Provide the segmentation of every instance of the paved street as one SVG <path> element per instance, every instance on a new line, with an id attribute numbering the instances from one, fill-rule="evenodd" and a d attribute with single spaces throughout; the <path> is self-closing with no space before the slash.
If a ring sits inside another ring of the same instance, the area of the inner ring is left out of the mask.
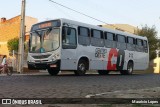
<path id="1" fill-rule="evenodd" d="M 22 75 L 4 76 L 0 76 L 0 87 L 1 85 L 0 92 L 0 98 L 29 98 L 84 98 L 88 95 L 92 95 L 100 93 L 105 93 L 109 92 L 110 93 L 118 91 L 122 91 L 124 92 L 128 90 L 146 89 L 149 88 L 160 87 L 160 75 L 152 74 L 136 74 L 129 76 L 126 75 L 112 74 L 104 76 L 101 76 L 97 74 L 88 74 L 85 76 L 74 76 L 72 73 L 68 74 L 61 74 L 57 76 L 51 76 L 47 74 L 49 73 L 40 73 L 42 74 Z M 101 97 L 105 97 L 105 94 L 104 96 Z"/>

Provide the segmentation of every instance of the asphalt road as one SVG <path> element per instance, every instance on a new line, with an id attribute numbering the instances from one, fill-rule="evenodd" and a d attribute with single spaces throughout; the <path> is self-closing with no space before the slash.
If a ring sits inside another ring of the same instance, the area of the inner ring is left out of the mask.
<path id="1" fill-rule="evenodd" d="M 112 74 L 104 76 L 103 76 L 96 74 L 88 74 L 85 76 L 75 76 L 71 74 L 61 74 L 57 76 L 51 76 L 46 73 L 42 74 L 30 75 L 22 75 L 4 76 L 0 76 L 0 98 L 85 98 L 87 94 L 88 95 L 93 94 L 110 92 L 130 90 L 145 89 L 149 88 L 160 87 L 160 75 L 152 74 L 142 74 L 126 75 Z"/>

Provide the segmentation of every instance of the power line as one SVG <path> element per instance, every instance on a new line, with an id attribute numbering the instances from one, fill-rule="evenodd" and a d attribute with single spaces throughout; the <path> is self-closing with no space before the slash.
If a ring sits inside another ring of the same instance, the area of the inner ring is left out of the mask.
<path id="1" fill-rule="evenodd" d="M 60 11 L 64 14 L 73 19 L 75 19 L 75 18 L 64 11 L 62 11 L 64 10 L 58 7 L 60 5 L 56 6 L 56 9 Z"/>
<path id="2" fill-rule="evenodd" d="M 58 5 L 67 9 L 75 12 L 87 17 L 92 19 L 103 23 L 107 25 L 109 25 L 115 28 L 115 29 L 118 28 L 120 28 L 111 24 L 109 24 L 96 18 L 90 16 L 78 11 L 71 8 L 63 5 L 52 0 L 48 0 L 51 2 Z"/>
<path id="3" fill-rule="evenodd" d="M 65 8 L 73 11 L 82 15 L 90 18 L 100 22 L 104 23 L 108 25 L 111 25 L 107 23 L 96 18 L 90 16 L 78 11 L 63 5 L 52 0 L 48 0 L 51 2 L 61 6 Z M 111 26 L 113 26 L 112 24 Z"/>

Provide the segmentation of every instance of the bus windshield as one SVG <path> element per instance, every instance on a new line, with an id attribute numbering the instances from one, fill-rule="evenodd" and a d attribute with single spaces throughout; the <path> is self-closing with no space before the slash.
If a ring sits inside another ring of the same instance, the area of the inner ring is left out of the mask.
<path id="1" fill-rule="evenodd" d="M 31 33 L 30 42 L 30 52 L 35 53 L 42 53 L 49 52 L 55 50 L 59 47 L 59 35 L 60 31 L 59 28 L 48 28 L 50 29 L 42 30 L 38 30 Z"/>

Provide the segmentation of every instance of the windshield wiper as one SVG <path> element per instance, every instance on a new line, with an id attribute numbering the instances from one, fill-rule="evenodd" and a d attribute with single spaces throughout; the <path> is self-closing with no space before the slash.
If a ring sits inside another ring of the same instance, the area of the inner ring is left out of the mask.
<path id="1" fill-rule="evenodd" d="M 36 31 L 35 32 L 40 38 L 41 35 Z"/>
<path id="2" fill-rule="evenodd" d="M 46 35 L 47 35 L 51 32 L 52 28 L 50 28 L 46 31 Z"/>

